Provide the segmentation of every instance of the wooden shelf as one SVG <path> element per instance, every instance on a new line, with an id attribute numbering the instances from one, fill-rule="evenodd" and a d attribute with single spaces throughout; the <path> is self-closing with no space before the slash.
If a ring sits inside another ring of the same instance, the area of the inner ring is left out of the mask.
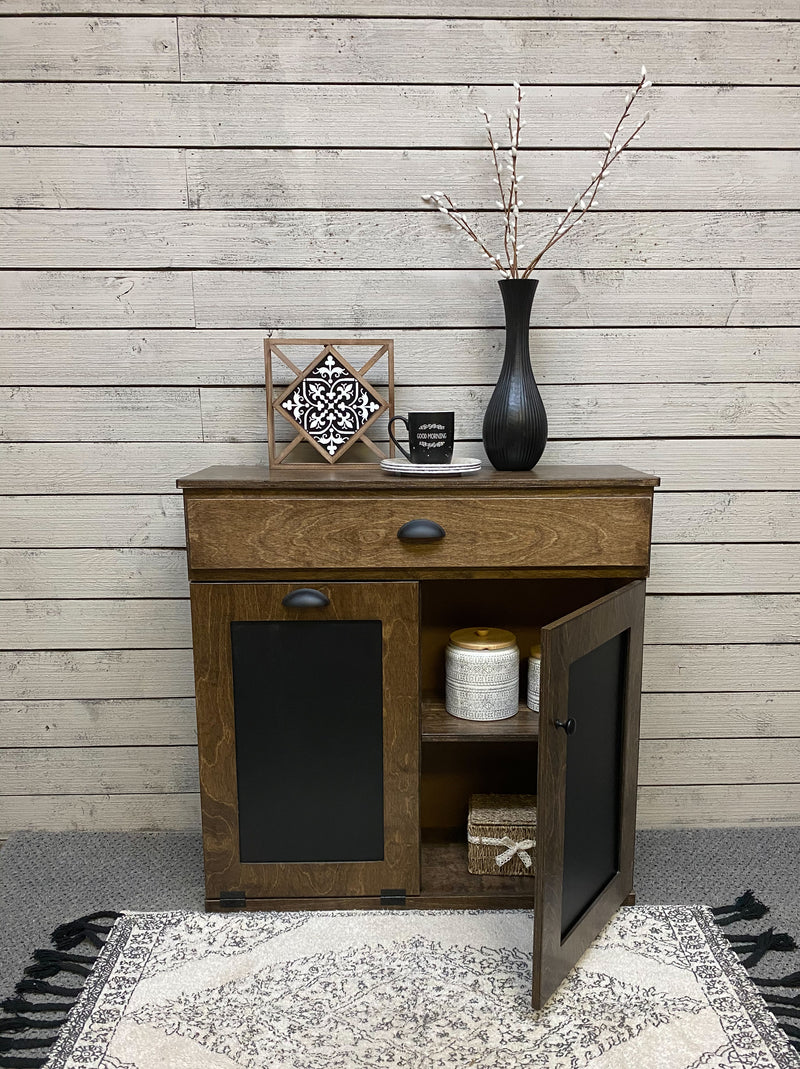
<path id="1" fill-rule="evenodd" d="M 422 738 L 424 742 L 437 742 L 534 741 L 538 739 L 539 729 L 539 714 L 533 712 L 525 705 L 520 702 L 518 714 L 508 719 L 495 721 L 470 721 L 457 718 L 447 712 L 443 702 L 431 696 L 423 698 L 421 709 L 421 720 Z"/>
<path id="2" fill-rule="evenodd" d="M 469 873 L 467 867 L 467 844 L 455 842 L 423 842 L 421 848 L 421 892 L 418 901 L 421 908 L 435 903 L 439 907 L 449 905 L 453 908 L 533 908 L 535 878 L 524 876 L 482 876 Z"/>

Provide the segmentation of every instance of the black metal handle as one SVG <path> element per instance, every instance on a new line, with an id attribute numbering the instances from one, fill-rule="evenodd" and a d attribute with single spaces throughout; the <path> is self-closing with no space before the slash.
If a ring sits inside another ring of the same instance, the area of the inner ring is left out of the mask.
<path id="1" fill-rule="evenodd" d="M 442 540 L 446 533 L 443 527 L 434 521 L 426 519 L 417 519 L 406 522 L 397 532 L 397 536 L 401 541 L 416 542 L 432 542 Z"/>
<path id="2" fill-rule="evenodd" d="M 289 608 L 323 608 L 330 604 L 329 599 L 325 594 L 318 590 L 311 588 L 299 588 L 288 593 L 282 600 L 282 604 Z"/>
<path id="3" fill-rule="evenodd" d="M 574 734 L 577 726 L 575 718 L 568 718 L 566 722 L 558 720 L 555 721 L 555 726 L 563 729 L 568 736 Z"/>

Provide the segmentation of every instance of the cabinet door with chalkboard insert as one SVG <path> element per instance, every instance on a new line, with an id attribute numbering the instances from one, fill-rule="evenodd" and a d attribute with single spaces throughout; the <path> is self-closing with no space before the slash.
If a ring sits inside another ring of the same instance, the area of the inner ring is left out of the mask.
<path id="1" fill-rule="evenodd" d="M 209 905 L 242 895 L 247 901 L 260 899 L 377 896 L 387 890 L 419 891 L 418 747 L 418 592 L 416 583 L 315 583 L 306 587 L 299 583 L 192 583 L 192 605 L 207 899 Z"/>
<path id="2" fill-rule="evenodd" d="M 533 1002 L 538 1009 L 550 996 L 632 890 L 645 582 L 635 581 L 542 628 L 542 676 L 539 732 Z"/>

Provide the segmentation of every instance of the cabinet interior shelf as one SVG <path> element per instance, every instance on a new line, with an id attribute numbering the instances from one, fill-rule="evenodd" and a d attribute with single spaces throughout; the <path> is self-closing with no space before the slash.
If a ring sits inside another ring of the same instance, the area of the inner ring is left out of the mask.
<path id="1" fill-rule="evenodd" d="M 493 875 L 489 876 L 470 874 L 467 867 L 467 842 L 423 842 L 421 846 L 421 905 L 427 900 L 451 900 L 455 909 L 458 900 L 464 899 L 473 904 L 478 900 L 483 900 L 482 905 L 486 908 L 514 907 L 519 908 L 533 908 L 535 877 Z"/>
<path id="2" fill-rule="evenodd" d="M 518 714 L 505 720 L 485 721 L 472 721 L 460 719 L 448 713 L 443 702 L 434 696 L 428 695 L 423 698 L 421 709 L 421 729 L 423 742 L 454 742 L 471 741 L 475 742 L 537 740 L 539 733 L 539 714 L 531 711 L 525 704 L 520 703 Z"/>

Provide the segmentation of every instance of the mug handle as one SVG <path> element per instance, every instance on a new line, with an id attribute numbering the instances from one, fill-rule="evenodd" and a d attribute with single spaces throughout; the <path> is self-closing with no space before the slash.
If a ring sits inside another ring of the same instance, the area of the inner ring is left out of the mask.
<path id="1" fill-rule="evenodd" d="M 395 437 L 392 431 L 392 424 L 398 420 L 404 423 L 407 433 L 409 433 L 408 423 L 405 417 L 401 416 L 396 416 L 389 420 L 388 431 L 390 438 L 404 456 L 411 462 L 411 455 Z"/>

